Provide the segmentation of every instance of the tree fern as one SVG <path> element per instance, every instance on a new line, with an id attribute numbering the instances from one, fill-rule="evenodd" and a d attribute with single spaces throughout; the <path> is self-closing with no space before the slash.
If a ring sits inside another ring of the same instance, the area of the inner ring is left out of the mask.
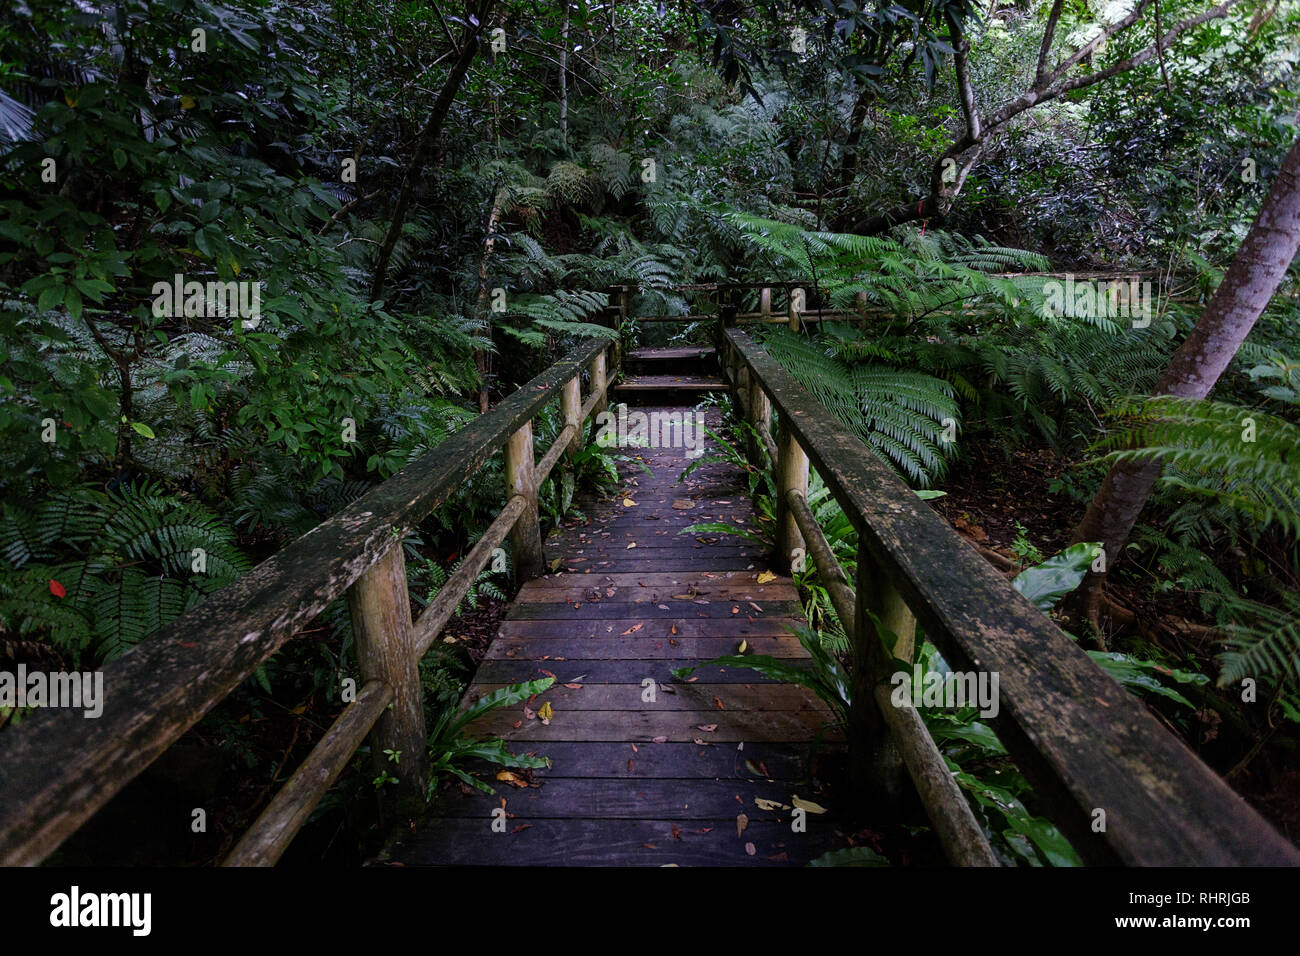
<path id="1" fill-rule="evenodd" d="M 913 482 L 930 483 L 941 477 L 947 468 L 944 435 L 947 420 L 955 427 L 961 416 L 951 384 L 933 376 L 881 365 L 849 365 L 833 351 L 779 327 L 763 334 L 765 349 L 848 428 L 854 431 L 885 461 Z"/>
<path id="2" fill-rule="evenodd" d="M 1164 396 L 1136 401 L 1123 410 L 1127 418 L 1122 427 L 1099 442 L 1097 448 L 1110 451 L 1105 460 L 1162 462 L 1166 466 L 1162 481 L 1190 494 L 1224 503 L 1262 524 L 1276 524 L 1292 535 L 1300 533 L 1300 463 L 1295 456 L 1300 445 L 1300 427 L 1278 417 L 1230 404 Z"/>

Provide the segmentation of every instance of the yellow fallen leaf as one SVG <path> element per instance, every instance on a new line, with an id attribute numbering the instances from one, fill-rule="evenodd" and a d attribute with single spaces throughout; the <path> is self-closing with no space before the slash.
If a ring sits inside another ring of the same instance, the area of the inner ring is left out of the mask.
<path id="1" fill-rule="evenodd" d="M 737 650 L 738 654 L 742 655 L 746 652 L 747 646 L 747 640 L 742 640 L 739 645 Z"/>
<path id="2" fill-rule="evenodd" d="M 770 571 L 765 571 L 760 573 L 757 579 L 757 583 L 762 584 L 769 583 L 777 579 L 777 575 Z"/>
<path id="3" fill-rule="evenodd" d="M 627 550 L 633 549 L 637 547 L 637 544 L 634 542 L 630 542 L 626 547 Z"/>
<path id="4" fill-rule="evenodd" d="M 629 498 L 624 498 L 622 503 L 624 507 L 632 507 L 636 505 L 636 502 Z"/>
<path id="5" fill-rule="evenodd" d="M 510 771 L 503 770 L 496 773 L 496 781 L 507 783 L 519 788 L 525 788 L 528 786 L 527 782 Z"/>
<path id="6" fill-rule="evenodd" d="M 809 813 L 820 814 L 828 812 L 825 808 L 814 802 L 805 800 L 796 795 L 792 797 L 792 801 L 795 808 L 801 809 Z"/>
<path id="7" fill-rule="evenodd" d="M 552 719 L 553 715 L 552 707 L 549 701 L 548 701 L 543 703 L 543 704 L 537 713 L 539 718 L 545 723 Z"/>
<path id="8" fill-rule="evenodd" d="M 792 808 L 788 805 L 775 801 L 756 797 L 754 800 L 755 804 L 759 809 L 767 811 L 782 810 L 787 810 Z"/>

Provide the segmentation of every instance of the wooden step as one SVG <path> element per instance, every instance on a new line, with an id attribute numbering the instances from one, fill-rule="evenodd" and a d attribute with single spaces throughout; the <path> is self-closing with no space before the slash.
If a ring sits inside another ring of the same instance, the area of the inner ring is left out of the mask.
<path id="1" fill-rule="evenodd" d="M 638 361 L 660 361 L 714 358 L 717 350 L 713 347 L 702 347 L 641 348 L 632 350 L 627 353 L 627 358 Z"/>
<path id="2" fill-rule="evenodd" d="M 677 375 L 637 375 L 626 378 L 614 386 L 615 391 L 687 391 L 691 392 L 710 391 L 729 391 L 729 386 L 719 378 L 707 376 Z"/>

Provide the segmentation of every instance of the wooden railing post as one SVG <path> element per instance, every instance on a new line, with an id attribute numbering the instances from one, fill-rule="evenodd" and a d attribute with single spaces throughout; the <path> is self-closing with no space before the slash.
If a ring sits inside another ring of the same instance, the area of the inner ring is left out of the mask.
<path id="1" fill-rule="evenodd" d="M 384 681 L 393 691 L 393 702 L 380 716 L 370 736 L 374 767 L 399 781 L 398 787 L 404 797 L 424 796 L 427 785 L 427 747 L 421 683 L 419 677 L 402 542 L 398 539 L 378 562 L 360 576 L 348 591 L 361 685 L 373 680 Z M 391 751 L 399 755 L 395 763 L 385 751 Z"/>
<path id="2" fill-rule="evenodd" d="M 597 355 L 592 358 L 589 365 L 590 377 L 590 394 L 600 396 L 592 408 L 592 414 L 594 426 L 595 417 L 608 408 L 607 381 L 606 349 L 602 349 Z"/>
<path id="3" fill-rule="evenodd" d="M 903 661 L 912 661 L 916 619 L 899 593 L 875 562 L 865 544 L 859 543 L 856 587 L 855 632 L 852 636 L 852 696 L 849 723 L 851 784 L 878 810 L 901 806 L 909 788 L 905 766 L 888 728 L 877 708 L 874 691 L 879 683 L 888 683 L 893 670 L 888 653 L 872 619 L 873 614 L 882 627 L 898 637 L 891 656 Z"/>
<path id="4" fill-rule="evenodd" d="M 810 474 L 808 457 L 793 432 L 786 417 L 781 415 L 779 425 L 777 473 L 776 532 L 778 551 L 788 563 L 792 573 L 803 568 L 798 560 L 806 554 L 805 542 L 788 504 L 788 494 L 793 489 L 806 497 Z"/>
<path id="5" fill-rule="evenodd" d="M 761 319 L 765 321 L 771 317 L 771 287 L 765 287 L 761 289 L 760 298 L 760 311 Z"/>
<path id="6" fill-rule="evenodd" d="M 796 307 L 796 293 L 801 290 L 791 289 L 789 293 L 788 320 L 788 326 L 791 332 L 799 332 L 801 323 L 799 310 Z M 804 304 L 806 309 L 806 302 Z"/>
<path id="7" fill-rule="evenodd" d="M 762 435 L 770 432 L 770 421 L 771 405 L 768 397 L 756 375 L 747 375 L 749 386 L 747 398 L 747 409 L 750 423 L 755 433 L 748 438 L 748 452 L 750 460 L 757 464 L 763 462 L 765 449 Z M 776 462 L 771 462 L 769 466 L 774 466 Z"/>
<path id="8" fill-rule="evenodd" d="M 582 446 L 583 436 L 581 411 L 582 407 L 580 377 L 576 376 L 564 384 L 561 396 L 561 406 L 566 428 L 571 425 L 574 430 L 572 439 L 566 451 L 566 456 L 571 460 L 575 458 Z"/>
<path id="9" fill-rule="evenodd" d="M 516 494 L 525 498 L 526 507 L 512 529 L 510 536 L 519 581 L 531 579 L 542 573 L 544 561 L 537 500 L 537 490 L 534 473 L 535 465 L 533 436 L 531 421 L 527 421 L 510 437 L 505 448 L 505 471 L 507 500 Z"/>

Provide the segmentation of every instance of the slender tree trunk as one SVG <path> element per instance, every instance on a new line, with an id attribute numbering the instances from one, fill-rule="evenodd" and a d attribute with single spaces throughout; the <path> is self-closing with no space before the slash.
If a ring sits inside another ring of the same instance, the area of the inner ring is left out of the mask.
<path id="1" fill-rule="evenodd" d="M 502 218 L 507 189 L 503 186 L 497 190 L 487 225 L 483 256 L 480 261 L 479 278 L 475 315 L 488 324 L 489 336 L 491 327 L 491 314 L 489 300 L 489 277 L 490 263 L 495 244 L 497 226 Z M 488 390 L 489 354 L 484 350 L 477 350 L 473 356 L 481 378 L 478 397 L 479 410 L 481 415 L 488 411 Z"/>
<path id="2" fill-rule="evenodd" d="M 561 46 L 559 54 L 559 88 L 560 92 L 559 115 L 559 123 L 563 143 L 568 146 L 568 96 L 567 83 L 570 19 L 570 12 L 568 0 L 564 0 L 565 4 L 565 12 L 563 25 Z"/>
<path id="3" fill-rule="evenodd" d="M 389 263 L 394 248 L 401 234 L 406 214 L 415 190 L 423 175 L 425 162 L 439 136 L 447 114 L 477 53 L 479 38 L 486 25 L 487 16 L 496 0 L 480 0 L 476 17 L 467 23 L 460 39 L 460 47 L 457 57 L 445 82 L 430 110 L 429 116 L 417 142 L 416 150 L 407 168 L 401 191 L 396 202 L 388 231 L 380 247 L 370 290 L 370 301 L 382 298 Z"/>
<path id="4" fill-rule="evenodd" d="M 1200 399 L 1208 395 L 1269 302 L 1300 248 L 1300 141 L 1296 141 L 1287 156 L 1247 236 L 1194 329 L 1173 356 L 1155 388 L 1155 394 Z M 1111 468 L 1074 534 L 1073 541 L 1099 541 L 1103 544 L 1106 568 L 1115 564 L 1162 468 L 1160 463 L 1120 462 Z M 1105 572 L 1088 574 L 1071 607 L 1096 624 Z"/>

